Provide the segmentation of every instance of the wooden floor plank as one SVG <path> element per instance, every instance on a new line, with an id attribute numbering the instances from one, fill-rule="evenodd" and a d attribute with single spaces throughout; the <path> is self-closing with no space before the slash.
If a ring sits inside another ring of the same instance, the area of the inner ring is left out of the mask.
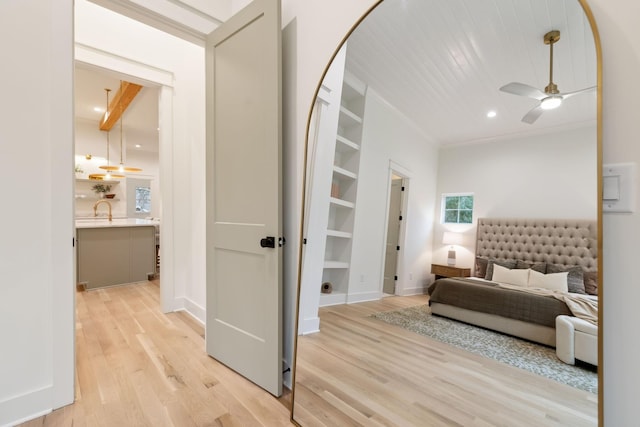
<path id="1" fill-rule="evenodd" d="M 266 427 L 291 425 L 287 398 L 279 400 L 210 357 L 205 353 L 203 325 L 186 313 L 163 314 L 160 310 L 158 281 L 76 292 L 76 400 L 73 404 L 23 424 L 23 426 L 101 426 L 154 426 L 180 427 L 195 426 L 249 426 Z"/>
<path id="2" fill-rule="evenodd" d="M 476 354 L 471 353 L 369 317 L 373 313 L 425 304 L 429 297 L 423 296 L 392 297 L 370 302 L 321 308 L 320 313 L 320 333 L 299 337 L 294 418 L 306 427 L 330 425 L 332 420 L 341 420 L 348 425 L 463 426 L 597 426 L 597 396 Z"/>

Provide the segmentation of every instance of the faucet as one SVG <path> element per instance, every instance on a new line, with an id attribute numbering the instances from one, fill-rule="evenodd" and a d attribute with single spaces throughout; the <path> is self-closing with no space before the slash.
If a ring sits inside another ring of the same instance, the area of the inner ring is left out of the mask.
<path id="1" fill-rule="evenodd" d="M 112 221 L 112 207 L 110 202 L 106 200 L 99 200 L 94 204 L 93 208 L 94 212 L 94 217 L 97 217 L 97 209 L 100 203 L 106 203 L 108 207 L 108 220 L 111 221 Z"/>

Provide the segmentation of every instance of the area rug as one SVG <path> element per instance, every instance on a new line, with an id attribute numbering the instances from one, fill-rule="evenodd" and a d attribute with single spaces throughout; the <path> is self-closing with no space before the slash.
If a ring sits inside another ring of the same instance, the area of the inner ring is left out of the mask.
<path id="1" fill-rule="evenodd" d="M 446 318 L 431 315 L 429 307 L 425 304 L 394 311 L 374 313 L 372 317 L 448 344 L 528 371 L 595 394 L 598 390 L 598 378 L 594 368 L 564 364 L 558 359 L 555 353 L 555 349 Z"/>

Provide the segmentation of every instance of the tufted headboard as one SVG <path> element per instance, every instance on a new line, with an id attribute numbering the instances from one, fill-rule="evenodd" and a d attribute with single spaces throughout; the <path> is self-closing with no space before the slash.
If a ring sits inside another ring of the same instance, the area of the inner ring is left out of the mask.
<path id="1" fill-rule="evenodd" d="M 482 218 L 478 220 L 476 250 L 476 257 L 517 260 L 532 262 L 543 262 L 568 266 L 582 266 L 585 271 L 597 271 L 597 222 L 589 220 L 559 219 L 494 218 Z"/>

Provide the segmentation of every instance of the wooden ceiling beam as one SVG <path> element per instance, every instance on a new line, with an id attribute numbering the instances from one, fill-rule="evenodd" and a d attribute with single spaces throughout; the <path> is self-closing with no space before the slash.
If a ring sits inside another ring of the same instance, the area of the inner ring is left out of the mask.
<path id="1" fill-rule="evenodd" d="M 142 88 L 142 86 L 134 83 L 123 81 L 117 93 L 115 94 L 108 107 L 108 112 L 107 110 L 100 121 L 99 126 L 99 130 L 109 131 L 117 123 L 121 116 Z"/>

